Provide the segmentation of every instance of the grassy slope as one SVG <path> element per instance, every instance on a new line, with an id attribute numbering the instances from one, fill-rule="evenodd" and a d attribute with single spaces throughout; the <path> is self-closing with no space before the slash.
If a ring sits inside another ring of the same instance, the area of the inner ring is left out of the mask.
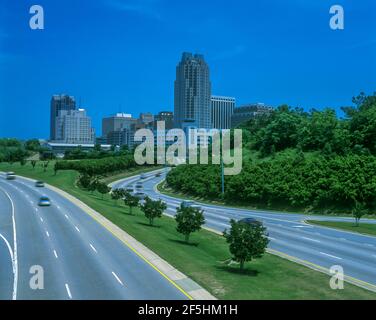
<path id="1" fill-rule="evenodd" d="M 370 224 L 362 223 L 358 226 L 355 225 L 355 223 L 347 222 L 341 222 L 323 221 L 319 221 L 309 220 L 307 222 L 312 224 L 329 227 L 335 228 L 343 230 L 348 231 L 375 236 L 376 236 L 376 224 Z"/>
<path id="2" fill-rule="evenodd" d="M 191 241 L 197 245 L 187 245 L 182 242 L 182 237 L 175 231 L 175 223 L 171 218 L 165 217 L 156 221 L 156 227 L 149 227 L 146 220 L 141 214 L 139 210 L 135 210 L 136 216 L 127 215 L 128 209 L 121 204 L 116 205 L 107 196 L 103 201 L 99 195 L 93 195 L 78 188 L 74 184 L 77 174 L 71 171 L 60 172 L 54 177 L 51 166 L 45 174 L 42 168 L 38 167 L 33 171 L 29 165 L 21 167 L 17 164 L 10 166 L 6 164 L 0 164 L 0 171 L 14 171 L 18 174 L 42 180 L 69 192 L 96 210 L 147 246 L 170 263 L 202 285 L 220 299 L 376 299 L 376 294 L 349 284 L 345 284 L 345 290 L 337 291 L 329 289 L 329 277 L 325 275 L 275 256 L 267 254 L 262 258 L 247 264 L 247 268 L 245 274 L 239 274 L 237 266 L 229 267 L 222 263 L 230 257 L 224 238 L 207 231 L 203 230 L 193 235 Z"/>

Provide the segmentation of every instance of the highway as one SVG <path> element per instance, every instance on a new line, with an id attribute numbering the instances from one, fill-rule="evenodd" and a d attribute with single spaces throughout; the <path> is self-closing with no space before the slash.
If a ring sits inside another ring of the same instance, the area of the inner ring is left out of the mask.
<path id="1" fill-rule="evenodd" d="M 145 300 L 154 299 L 158 300 L 187 299 L 184 294 L 161 274 L 137 255 L 122 242 L 85 212 L 62 196 L 47 188 L 36 188 L 33 182 L 20 177 L 12 181 L 8 181 L 0 174 L 0 300 L 71 300 L 90 300 L 95 299 L 132 300 L 136 299 Z M 44 275 L 43 290 L 35 290 L 29 285 L 37 267 L 42 266 Z M 38 207 L 38 201 L 41 195 L 49 196 L 53 204 L 49 207 Z"/>
<path id="2" fill-rule="evenodd" d="M 355 283 L 376 289 L 376 237 L 367 236 L 323 227 L 309 225 L 304 221 L 308 219 L 316 220 L 355 221 L 351 218 L 327 217 L 311 215 L 270 212 L 255 210 L 247 210 L 206 204 L 197 202 L 204 211 L 207 227 L 218 232 L 222 232 L 230 226 L 230 219 L 239 220 L 246 217 L 253 217 L 263 222 L 269 233 L 269 248 L 292 257 L 300 259 L 309 264 L 327 269 L 335 265 L 343 266 L 344 274 Z M 145 180 L 134 178 L 126 179 L 112 184 L 113 188 L 133 187 L 136 181 L 143 181 L 143 192 L 151 198 L 163 200 L 168 206 L 166 214 L 173 216 L 182 200 L 161 194 L 156 190 L 156 185 L 165 179 L 165 171 L 160 177 L 156 177 L 155 173 L 149 174 Z M 361 222 L 376 223 L 376 220 L 363 219 Z"/>

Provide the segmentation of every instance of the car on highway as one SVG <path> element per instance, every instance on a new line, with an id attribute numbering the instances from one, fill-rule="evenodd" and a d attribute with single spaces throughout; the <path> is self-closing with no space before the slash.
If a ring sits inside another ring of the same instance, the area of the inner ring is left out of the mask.
<path id="1" fill-rule="evenodd" d="M 144 180 L 145 179 L 148 177 L 143 173 L 140 175 L 140 179 Z"/>
<path id="2" fill-rule="evenodd" d="M 182 200 L 181 206 L 184 208 L 190 207 L 193 208 L 200 210 L 202 209 L 201 206 L 197 205 L 194 201 L 190 200 L 184 200 L 183 202 Z"/>
<path id="3" fill-rule="evenodd" d="M 47 196 L 44 196 L 40 197 L 38 204 L 38 205 L 43 207 L 44 206 L 49 206 L 51 205 L 51 201 Z"/>
<path id="4" fill-rule="evenodd" d="M 136 182 L 135 188 L 138 189 L 142 189 L 143 188 L 143 184 L 139 182 L 137 184 Z"/>
<path id="5" fill-rule="evenodd" d="M 160 172 L 159 172 L 155 174 L 155 177 L 161 177 L 162 173 Z"/>
<path id="6" fill-rule="evenodd" d="M 138 191 L 134 193 L 134 196 L 140 199 L 140 200 L 144 200 L 146 197 L 145 193 L 140 191 Z"/>
<path id="7" fill-rule="evenodd" d="M 127 187 L 126 190 L 126 192 L 133 193 L 134 192 L 134 188 L 132 187 Z"/>
<path id="8" fill-rule="evenodd" d="M 262 222 L 256 219 L 252 218 L 244 218 L 238 221 L 240 222 L 251 225 L 252 226 L 261 226 L 262 224 Z"/>
<path id="9" fill-rule="evenodd" d="M 6 175 L 6 180 L 15 180 L 16 178 L 16 176 L 14 172 L 7 172 Z"/>
<path id="10" fill-rule="evenodd" d="M 36 181 L 35 183 L 35 187 L 41 188 L 45 186 L 43 181 Z"/>

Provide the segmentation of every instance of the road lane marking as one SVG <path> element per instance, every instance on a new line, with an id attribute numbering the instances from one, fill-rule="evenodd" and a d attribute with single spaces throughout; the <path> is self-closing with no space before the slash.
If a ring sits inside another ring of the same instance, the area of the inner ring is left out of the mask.
<path id="1" fill-rule="evenodd" d="M 90 245 L 90 246 L 95 253 L 97 253 L 97 251 L 95 247 L 91 244 Z"/>
<path id="2" fill-rule="evenodd" d="M 13 252 L 9 242 L 8 241 L 0 232 L 0 236 L 4 241 L 9 251 L 11 259 L 12 265 L 12 269 L 13 267 Z"/>
<path id="3" fill-rule="evenodd" d="M 56 250 L 53 250 L 55 258 L 57 259 L 58 257 Z"/>
<path id="4" fill-rule="evenodd" d="M 306 237 L 301 237 L 304 239 L 314 242 L 320 243 L 321 241 L 314 239 L 313 239 Z"/>
<path id="5" fill-rule="evenodd" d="M 80 230 L 76 225 L 75 228 L 79 233 L 80 231 Z"/>
<path id="6" fill-rule="evenodd" d="M 50 237 L 49 232 L 47 230 L 46 233 L 47 237 Z"/>
<path id="7" fill-rule="evenodd" d="M 41 222 L 43 222 L 43 218 L 41 216 L 40 218 Z"/>
<path id="8" fill-rule="evenodd" d="M 18 264 L 17 243 L 17 237 L 16 226 L 15 211 L 15 207 L 14 203 L 12 199 L 7 191 L 1 188 L 0 188 L 5 194 L 9 200 L 11 204 L 12 210 L 12 214 L 13 234 L 13 246 L 14 244 L 13 253 L 13 258 L 12 263 L 14 276 L 13 287 L 12 299 L 15 300 L 17 299 L 17 294 L 18 274 Z"/>
<path id="9" fill-rule="evenodd" d="M 123 286 L 125 285 L 123 283 L 118 276 L 116 275 L 117 274 L 112 271 L 112 274 L 119 283 Z"/>
<path id="10" fill-rule="evenodd" d="M 269 240 L 276 240 L 276 239 L 272 237 L 268 237 Z"/>
<path id="11" fill-rule="evenodd" d="M 65 284 L 65 287 L 68 295 L 71 300 L 72 298 L 72 297 L 69 286 L 67 285 L 69 284 Z"/>
<path id="12" fill-rule="evenodd" d="M 322 252 L 319 253 L 321 254 L 335 259 L 342 260 L 342 258 L 329 254 Z"/>
<path id="13" fill-rule="evenodd" d="M 67 214 L 65 214 L 65 218 L 69 220 L 69 218 Z"/>

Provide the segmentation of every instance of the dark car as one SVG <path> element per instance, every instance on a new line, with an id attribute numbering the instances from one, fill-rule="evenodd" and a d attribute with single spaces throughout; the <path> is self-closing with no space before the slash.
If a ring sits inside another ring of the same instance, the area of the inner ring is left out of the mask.
<path id="1" fill-rule="evenodd" d="M 262 222 L 256 219 L 252 218 L 245 218 L 238 221 L 240 222 L 254 226 L 262 226 Z"/>
<path id="2" fill-rule="evenodd" d="M 16 176 L 14 172 L 7 172 L 6 175 L 6 180 L 15 180 L 16 178 Z"/>
<path id="3" fill-rule="evenodd" d="M 35 186 L 39 188 L 44 187 L 44 182 L 40 181 L 36 181 L 35 184 Z"/>

